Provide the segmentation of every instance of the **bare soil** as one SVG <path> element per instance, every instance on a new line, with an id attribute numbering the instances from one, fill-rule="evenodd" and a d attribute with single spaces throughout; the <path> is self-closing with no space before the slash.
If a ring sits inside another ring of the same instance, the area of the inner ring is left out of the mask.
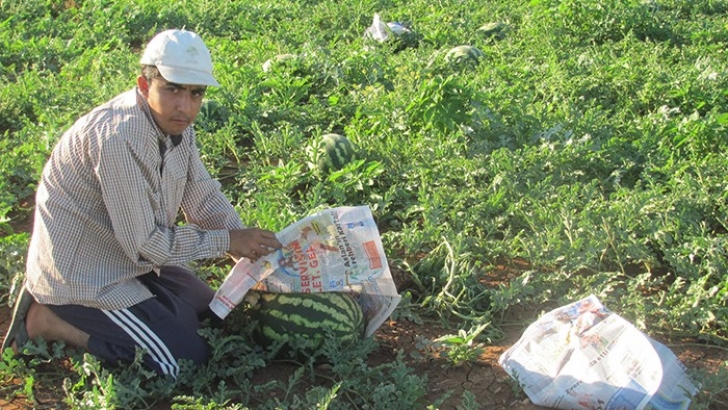
<path id="1" fill-rule="evenodd" d="M 435 323 L 419 325 L 407 320 L 390 321 L 383 324 L 374 336 L 380 348 L 370 355 L 370 363 L 374 365 L 394 360 L 399 351 L 403 351 L 407 364 L 419 375 L 426 375 L 428 380 L 427 393 L 428 402 L 433 402 L 449 392 L 449 397 L 439 409 L 456 410 L 461 403 L 464 390 L 473 393 L 482 410 L 538 410 L 546 408 L 534 405 L 514 383 L 498 363 L 498 358 L 520 338 L 527 325 L 537 319 L 538 312 L 549 310 L 555 306 L 522 307 L 517 311 L 509 312 L 508 322 L 513 325 L 503 326 L 504 338 L 484 347 L 484 351 L 475 361 L 459 366 L 453 366 L 436 351 L 422 347 L 421 340 L 433 340 L 441 336 L 454 333 Z M 34 389 L 35 403 L 20 393 L 10 398 L 0 397 L 0 410 L 43 409 L 64 409 L 68 407 L 63 403 L 64 393 L 61 385 L 63 378 L 63 369 L 68 370 L 68 363 L 48 364 L 48 371 L 56 376 L 48 379 L 59 381 L 54 384 L 44 383 Z M 701 344 L 693 340 L 658 340 L 670 348 L 689 369 L 704 369 L 713 373 L 728 360 L 728 353 L 725 349 Z M 482 280 L 483 284 L 492 285 L 508 281 L 525 268 L 523 261 L 510 261 Z M 275 380 L 286 381 L 296 368 L 291 365 L 273 363 L 254 375 L 256 381 Z M 2 305 L 0 309 L 0 335 L 4 335 L 9 326 L 12 312 L 8 306 Z M 9 394 L 8 385 L 23 385 L 23 380 L 0 380 L 3 384 L 0 388 L 0 395 Z M 408 279 L 400 272 L 392 271 L 395 281 L 400 289 L 407 286 Z M 16 227 L 29 231 L 32 223 L 29 218 L 21 220 Z M 711 410 L 725 410 L 725 403 L 711 404 Z M 170 405 L 162 403 L 155 406 L 155 410 L 168 410 Z"/>
<path id="2" fill-rule="evenodd" d="M 417 375 L 426 375 L 428 379 L 427 399 L 433 401 L 449 392 L 450 396 L 440 409 L 456 409 L 461 402 L 463 392 L 467 390 L 473 393 L 481 409 L 496 410 L 537 410 L 545 408 L 534 405 L 514 384 L 498 363 L 499 356 L 519 339 L 526 325 L 509 326 L 504 329 L 505 337 L 496 343 L 488 345 L 476 361 L 454 367 L 434 350 L 423 350 L 421 343 L 422 338 L 431 340 L 451 332 L 434 323 L 419 325 L 409 321 L 388 321 L 374 334 L 380 348 L 370 355 L 372 365 L 394 360 L 400 350 L 404 351 L 408 366 L 412 367 Z M 678 344 L 667 344 L 688 368 L 701 368 L 713 371 L 728 359 L 725 350 L 683 341 Z M 0 409 L 7 410 L 34 409 L 62 409 L 67 408 L 63 402 L 63 392 L 60 385 L 62 378 L 58 376 L 58 385 L 39 385 L 34 392 L 37 403 L 30 402 L 22 394 L 9 400 L 0 397 Z M 295 368 L 291 365 L 274 363 L 255 374 L 255 380 L 287 380 Z M 3 305 L 0 309 L 0 331 L 4 334 L 10 322 L 11 309 Z M 54 373 L 68 365 L 62 363 L 48 370 Z M 169 409 L 170 405 L 160 404 L 155 409 Z M 12 380 L 10 384 L 20 385 L 22 380 Z"/>

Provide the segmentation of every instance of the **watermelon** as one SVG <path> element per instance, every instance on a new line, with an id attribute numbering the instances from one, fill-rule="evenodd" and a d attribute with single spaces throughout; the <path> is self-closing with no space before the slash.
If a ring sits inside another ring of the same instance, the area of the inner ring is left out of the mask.
<path id="1" fill-rule="evenodd" d="M 276 67 L 295 66 L 299 59 L 299 55 L 295 54 L 286 53 L 277 55 L 273 58 L 266 60 L 263 64 L 261 69 L 265 72 L 269 72 Z"/>
<path id="2" fill-rule="evenodd" d="M 480 27 L 477 31 L 479 34 L 485 37 L 497 39 L 503 39 L 508 31 L 508 25 L 502 22 L 492 22 L 484 25 Z"/>
<path id="3" fill-rule="evenodd" d="M 344 136 L 339 134 L 330 133 L 322 136 L 318 146 L 318 160 L 317 167 L 319 172 L 328 172 L 342 169 L 346 164 L 355 159 L 355 148 L 351 141 Z"/>
<path id="4" fill-rule="evenodd" d="M 453 63 L 478 63 L 480 59 L 485 55 L 480 49 L 470 45 L 460 45 L 449 50 L 445 57 L 445 61 Z"/>
<path id="5" fill-rule="evenodd" d="M 301 353 L 315 356 L 327 338 L 334 338 L 344 346 L 360 341 L 363 337 L 366 326 L 366 322 L 360 305 L 350 293 L 340 292 L 306 293 L 276 293 L 260 291 L 249 291 L 256 296 L 245 300 L 258 299 L 252 306 L 250 318 L 256 322 L 253 332 L 253 339 L 264 348 L 275 345 L 281 347 L 277 354 L 282 357 L 285 352 L 292 352 L 294 356 Z"/>
<path id="6" fill-rule="evenodd" d="M 215 100 L 206 99 L 201 106 L 199 114 L 195 121 L 198 128 L 201 128 L 207 131 L 212 131 L 222 127 L 227 123 L 230 115 L 228 108 L 219 102 Z"/>

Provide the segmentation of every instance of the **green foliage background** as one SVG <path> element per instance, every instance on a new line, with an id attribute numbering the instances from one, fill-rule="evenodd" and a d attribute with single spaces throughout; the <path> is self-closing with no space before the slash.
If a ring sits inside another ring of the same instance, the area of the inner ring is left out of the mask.
<path id="1" fill-rule="evenodd" d="M 181 26 L 199 33 L 210 47 L 221 88 L 212 90 L 196 125 L 203 160 L 219 180 L 246 223 L 276 230 L 323 207 L 368 204 L 377 219 L 392 268 L 413 278 L 403 290 L 408 304 L 395 313 L 435 317 L 460 331 L 491 322 L 481 340 L 498 337 L 503 318 L 513 306 L 556 306 L 593 293 L 606 305 L 652 335 L 692 337 L 725 346 L 728 281 L 726 165 L 728 3 L 724 0 L 554 0 L 466 2 L 457 0 L 415 1 L 191 1 L 13 0 L 0 3 L 0 299 L 11 302 L 10 288 L 22 272 L 29 233 L 18 230 L 18 222 L 30 216 L 35 183 L 53 145 L 78 116 L 135 84 L 141 47 L 159 30 Z M 315 173 L 315 138 L 330 131 L 346 135 L 360 150 L 360 159 L 326 176 Z M 407 22 L 416 35 L 406 43 L 373 43 L 362 36 L 377 11 L 385 21 Z M 475 45 L 485 54 L 478 64 L 453 64 L 443 58 L 450 48 L 463 44 Z M 487 286 L 484 279 L 499 266 L 526 261 L 528 268 L 507 283 Z M 221 281 L 226 270 L 205 261 L 199 269 L 214 285 Z M 264 72 L 262 65 L 276 55 L 291 53 L 298 57 Z M 402 409 L 421 399 L 416 386 L 402 402 Z M 505 23 L 497 34 L 477 29 L 490 22 Z"/>

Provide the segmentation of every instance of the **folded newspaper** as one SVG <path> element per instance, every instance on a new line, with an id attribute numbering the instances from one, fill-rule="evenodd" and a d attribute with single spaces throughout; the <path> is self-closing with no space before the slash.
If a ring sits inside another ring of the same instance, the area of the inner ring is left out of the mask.
<path id="1" fill-rule="evenodd" d="M 547 313 L 527 328 L 520 340 L 499 358 L 499 363 L 521 386 L 534 404 L 558 409 L 621 410 L 686 410 L 697 390 L 686 374 L 685 368 L 668 348 L 645 335 L 624 319 L 605 308 L 595 296 L 591 296 Z"/>
<path id="2" fill-rule="evenodd" d="M 283 247 L 253 263 L 244 258 L 239 260 L 227 276 L 210 304 L 210 308 L 223 320 L 242 300 L 248 291 L 252 288 L 274 292 L 352 292 L 360 303 L 367 321 L 366 336 L 372 335 L 390 315 L 401 299 L 394 284 L 378 230 L 368 206 L 330 208 L 307 217 L 289 226 L 276 234 Z"/>

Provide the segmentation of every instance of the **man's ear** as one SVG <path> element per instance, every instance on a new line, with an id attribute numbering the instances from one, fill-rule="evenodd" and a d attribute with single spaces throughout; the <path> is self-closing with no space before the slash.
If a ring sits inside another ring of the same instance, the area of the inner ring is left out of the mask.
<path id="1" fill-rule="evenodd" d="M 137 77 L 137 85 L 140 91 L 145 98 L 148 98 L 149 92 L 150 81 L 145 77 L 141 75 Z"/>

